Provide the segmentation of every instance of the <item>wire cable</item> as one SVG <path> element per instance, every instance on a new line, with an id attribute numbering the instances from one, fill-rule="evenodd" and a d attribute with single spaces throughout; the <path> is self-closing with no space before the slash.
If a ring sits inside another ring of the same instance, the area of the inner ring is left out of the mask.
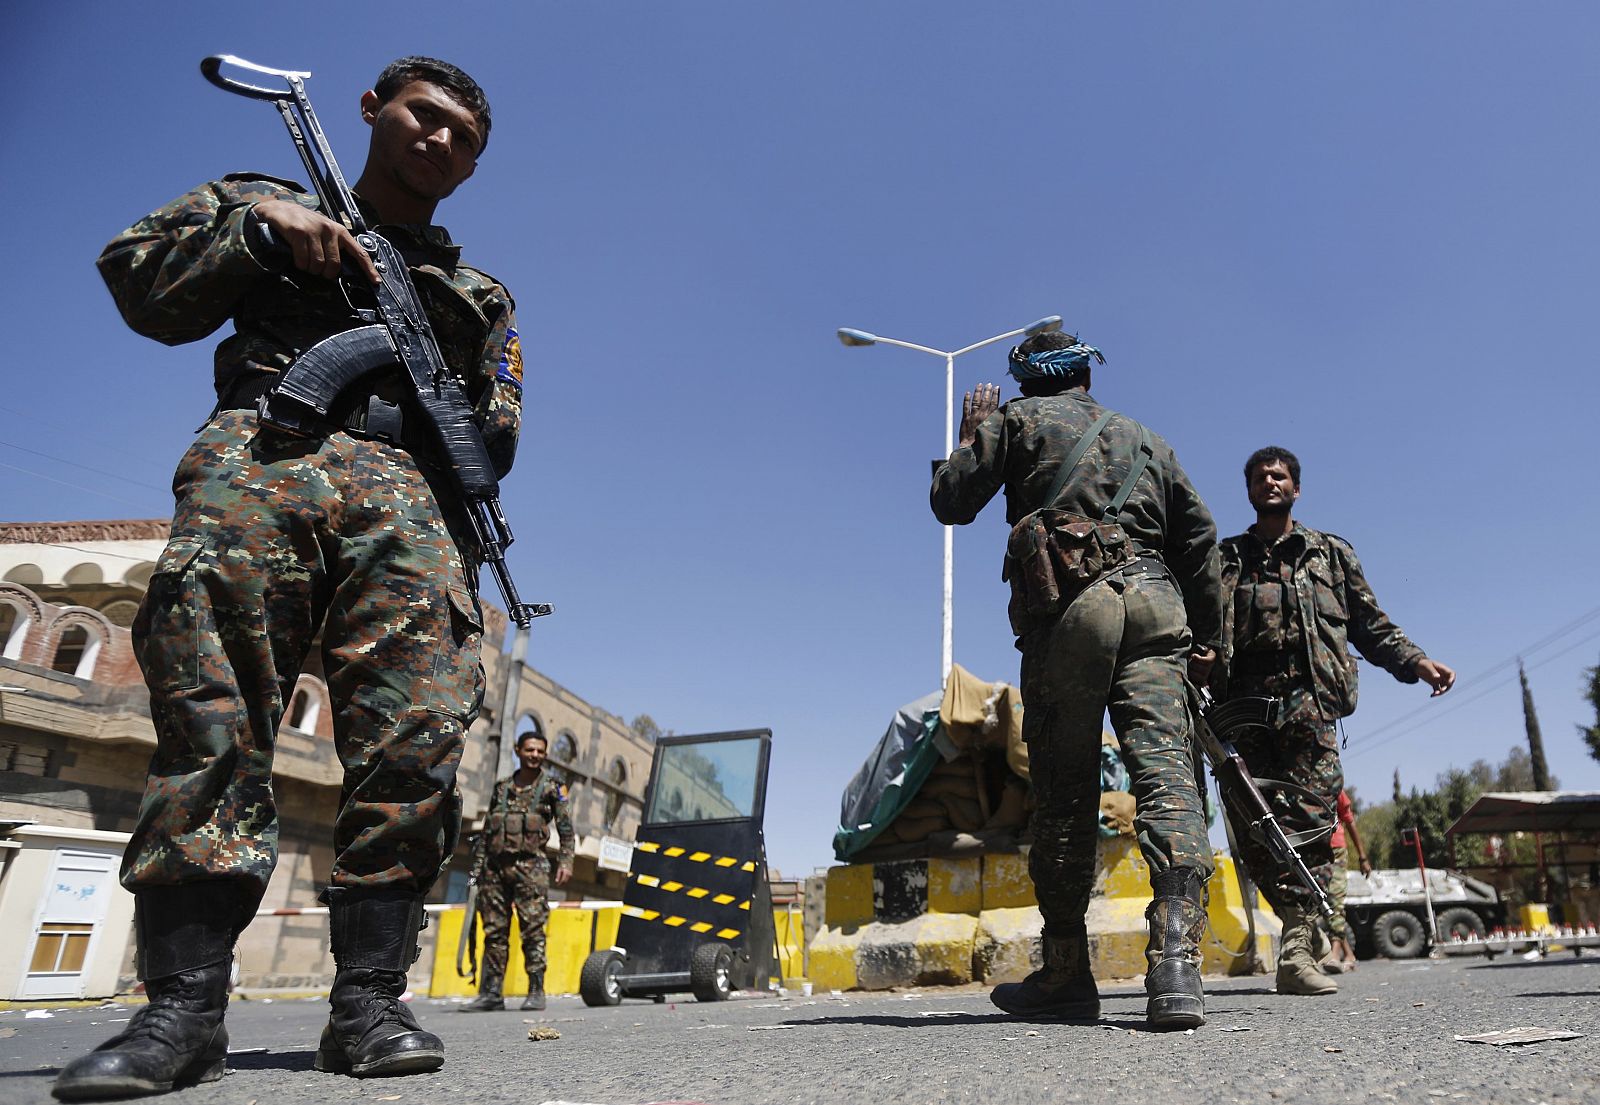
<path id="1" fill-rule="evenodd" d="M 140 509 L 145 509 L 145 504 L 130 500 L 103 490 L 74 483 L 4 462 L 0 462 L 0 467 L 63 486 L 97 495 Z"/>
<path id="2" fill-rule="evenodd" d="M 1346 750 L 1359 749 L 1371 745 L 1375 738 L 1425 713 L 1439 716 L 1479 697 L 1477 684 L 1541 650 L 1582 626 L 1600 617 L 1600 607 L 1595 607 L 1564 624 L 1532 644 L 1511 654 L 1506 658 L 1472 677 L 1473 693 L 1448 705 L 1447 709 L 1441 711 L 1430 701 L 1349 740 Z M 1546 660 L 1538 660 L 1533 666 L 1541 665 Z M 1463 684 L 1470 681 L 1462 679 Z"/>
<path id="3" fill-rule="evenodd" d="M 1512 680 L 1509 676 L 1489 684 L 1476 688 L 1474 693 L 1439 710 L 1426 719 L 1409 728 L 1374 741 L 1368 741 L 1347 755 L 1354 756 L 1367 752 L 1410 734 L 1492 693 L 1510 685 Z M 1600 630 L 1596 630 L 1531 664 L 1526 665 L 1526 669 L 1535 669 L 1560 657 L 1593 640 L 1600 639 Z"/>
<path id="4" fill-rule="evenodd" d="M 90 473 L 117 480 L 137 486 L 163 492 L 168 489 L 147 482 L 130 478 L 124 475 L 107 471 L 16 444 L 8 441 L 0 440 L 0 445 L 58 463 L 77 468 Z"/>

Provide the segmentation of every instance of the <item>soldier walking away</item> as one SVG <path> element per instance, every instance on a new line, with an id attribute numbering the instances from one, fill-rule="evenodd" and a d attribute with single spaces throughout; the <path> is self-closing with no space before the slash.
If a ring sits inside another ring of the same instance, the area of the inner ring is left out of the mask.
<path id="1" fill-rule="evenodd" d="M 216 407 L 177 468 L 175 520 L 132 631 L 159 739 L 120 880 L 134 895 L 138 970 L 150 1000 L 118 1036 L 63 1068 L 53 1092 L 65 1100 L 152 1093 L 223 1077 L 229 1038 L 223 1022 L 232 947 L 258 907 L 275 862 L 278 819 L 270 777 L 275 733 L 317 633 L 343 779 L 327 902 L 336 975 L 315 1068 L 361 1076 L 430 1072 L 443 1065 L 443 1047 L 400 1000 L 424 919 L 423 898 L 452 854 L 460 823 L 454 773 L 483 694 L 476 552 L 407 395 L 410 379 L 380 370 L 351 392 L 316 437 L 293 436 L 257 423 L 256 400 L 305 348 L 360 325 L 377 272 L 348 229 L 324 216 L 297 183 L 237 173 L 201 186 L 134 224 L 105 247 L 98 266 L 125 320 L 135 331 L 170 345 L 199 340 L 233 321 L 215 356 Z M 473 174 L 491 125 L 483 90 L 452 64 L 411 56 L 388 65 L 358 105 L 372 136 L 355 192 L 368 222 L 404 255 L 446 361 L 465 387 L 497 473 L 510 469 L 521 417 L 521 357 L 510 294 L 492 278 L 463 264 L 447 230 L 431 224 L 436 205 Z"/>
<path id="2" fill-rule="evenodd" d="M 1011 528 L 1005 572 L 1012 585 L 1011 620 L 1021 653 L 1025 735 L 1036 797 L 1030 870 L 1043 920 L 1043 966 L 1020 983 L 998 985 L 991 995 L 996 1006 L 1015 1015 L 1093 1022 L 1099 1010 L 1085 921 L 1095 871 L 1102 716 L 1109 710 L 1137 804 L 1135 829 L 1152 881 L 1146 980 L 1148 1022 L 1155 1028 L 1186 1028 L 1205 1023 L 1199 941 L 1206 925 L 1205 884 L 1212 870 L 1185 684 L 1185 668 L 1205 678 L 1220 642 L 1219 564 L 1214 521 L 1166 442 L 1136 421 L 1103 408 L 1089 395 L 1091 359 L 1105 358 L 1070 335 L 1047 333 L 1031 337 L 1011 352 L 1009 366 L 1023 395 L 998 408 L 998 387 L 983 384 L 964 401 L 960 445 L 935 474 L 931 497 L 934 514 L 945 524 L 968 524 L 1003 486 Z"/>
<path id="3" fill-rule="evenodd" d="M 496 783 L 491 796 L 482 831 L 475 845 L 473 869 L 478 887 L 478 914 L 483 922 L 484 938 L 479 995 L 461 1008 L 464 1013 L 504 1010 L 503 983 L 508 959 L 512 908 L 516 911 L 529 986 L 521 1010 L 545 1010 L 546 930 L 549 914 L 550 865 L 544 850 L 550 824 L 556 827 L 560 843 L 553 882 L 564 886 L 572 876 L 575 838 L 566 788 L 545 766 L 549 743 L 538 731 L 528 731 L 519 736 L 516 747 L 519 766 L 511 776 Z"/>
<path id="4" fill-rule="evenodd" d="M 1286 449 L 1270 445 L 1251 454 L 1244 469 L 1249 501 L 1258 516 L 1250 530 L 1222 542 L 1226 652 L 1217 672 L 1226 696 L 1272 696 L 1281 701 L 1277 731 L 1242 735 L 1235 744 L 1253 776 L 1290 783 L 1309 794 L 1272 790 L 1274 808 L 1286 833 L 1310 840 L 1300 850 L 1306 864 L 1326 892 L 1332 890 L 1334 807 L 1343 785 L 1336 722 L 1355 710 L 1358 672 L 1347 645 L 1403 683 L 1427 682 L 1436 697 L 1451 689 L 1454 670 L 1427 657 L 1381 610 L 1352 547 L 1344 539 L 1303 526 L 1290 516 L 1301 489 L 1299 460 Z M 1321 931 L 1307 889 L 1277 866 L 1265 848 L 1251 840 L 1245 826 L 1234 824 L 1243 860 L 1283 925 L 1276 984 L 1280 994 L 1315 995 L 1335 992 L 1338 985 L 1319 970 L 1314 948 Z"/>

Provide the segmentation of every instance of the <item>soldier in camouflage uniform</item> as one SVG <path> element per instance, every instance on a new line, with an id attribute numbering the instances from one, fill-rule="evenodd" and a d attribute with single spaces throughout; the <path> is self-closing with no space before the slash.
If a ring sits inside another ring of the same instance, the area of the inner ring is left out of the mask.
<path id="1" fill-rule="evenodd" d="M 515 907 L 529 986 L 522 1010 L 545 1010 L 544 985 L 550 868 L 544 849 L 551 823 L 558 829 L 559 850 L 553 882 L 560 887 L 569 881 L 573 868 L 575 835 L 565 786 L 544 767 L 549 744 L 541 733 L 531 730 L 519 736 L 516 749 L 520 767 L 509 777 L 496 783 L 490 798 L 483 828 L 475 844 L 473 869 L 478 889 L 478 914 L 483 924 L 484 937 L 479 996 L 462 1007 L 464 1012 L 504 1010 L 502 991 L 509 952 L 511 913 Z"/>
<path id="2" fill-rule="evenodd" d="M 1018 984 L 1002 984 L 991 995 L 996 1005 L 1013 1014 L 1090 1021 L 1098 1017 L 1098 993 L 1092 976 L 1085 919 L 1095 875 L 1102 716 L 1108 708 L 1137 802 L 1136 833 L 1152 877 L 1147 1017 L 1153 1028 L 1185 1028 L 1204 1022 L 1198 939 L 1205 929 L 1204 885 L 1212 870 L 1185 681 L 1186 666 L 1201 675 L 1215 658 L 1221 630 L 1216 532 L 1211 516 L 1168 445 L 1132 420 L 1106 411 L 1088 394 L 1091 358 L 1100 354 L 1067 334 L 1047 333 L 1031 337 L 1011 352 L 1010 369 L 1024 396 L 997 409 L 998 389 L 987 384 L 965 399 L 960 445 L 934 475 L 932 510 L 946 524 L 968 524 L 1003 486 L 1014 537 L 1043 508 L 1057 508 L 1096 522 L 1125 487 L 1128 495 L 1117 519 L 1128 553 L 1128 562 L 1108 567 L 1052 613 L 1024 620 L 1014 590 L 1013 625 L 1021 652 L 1025 736 L 1036 798 L 1030 868 L 1043 920 L 1043 967 Z M 1055 499 L 1044 501 L 1077 446 L 1088 441 Z M 1143 472 L 1128 483 L 1144 444 Z M 1015 589 L 1018 565 L 1007 555 Z"/>
<path id="3" fill-rule="evenodd" d="M 1338 753 L 1337 721 L 1355 710 L 1358 672 L 1346 644 L 1353 644 L 1363 657 L 1405 683 L 1427 682 L 1436 697 L 1451 689 L 1454 671 L 1430 659 L 1381 611 L 1352 548 L 1344 539 L 1294 523 L 1290 514 L 1300 491 L 1300 465 L 1292 453 L 1273 445 L 1254 452 L 1245 465 L 1247 492 L 1258 519 L 1249 531 L 1222 542 L 1225 632 L 1224 672 L 1227 696 L 1273 696 L 1281 701 L 1277 732 L 1244 734 L 1235 743 L 1253 776 L 1292 783 L 1311 792 L 1317 800 L 1271 790 L 1275 812 L 1288 834 L 1319 834 L 1299 851 L 1323 889 L 1330 889 L 1334 861 L 1330 841 L 1333 808 L 1344 781 Z M 1245 863 L 1284 925 L 1277 975 L 1279 993 L 1318 994 L 1334 992 L 1338 986 L 1318 970 L 1312 946 L 1320 934 L 1309 893 L 1236 823 L 1234 835 Z"/>
<path id="4" fill-rule="evenodd" d="M 232 945 L 259 905 L 275 862 L 278 823 L 270 778 L 275 734 L 317 634 L 344 781 L 327 902 L 336 975 L 316 1068 L 368 1076 L 434 1070 L 444 1062 L 442 1045 L 399 1000 L 424 916 L 422 900 L 453 851 L 460 824 L 454 774 L 483 693 L 476 555 L 406 396 L 403 369 L 376 378 L 332 415 L 323 435 L 298 438 L 257 424 L 256 399 L 301 352 L 324 337 L 364 324 L 354 312 L 377 273 L 348 230 L 325 217 L 296 183 L 238 173 L 199 187 L 136 223 L 106 246 L 98 266 L 124 318 L 135 331 L 171 345 L 202 339 L 231 319 L 235 330 L 215 350 L 216 407 L 176 470 L 174 526 L 132 630 L 159 738 L 121 880 L 136 896 L 137 967 L 151 1000 L 118 1037 L 63 1069 L 54 1093 L 72 1100 L 154 1092 L 222 1077 L 228 1040 L 223 1018 Z M 501 475 L 511 466 L 520 422 L 522 363 L 510 294 L 490 276 L 464 265 L 446 230 L 431 224 L 436 205 L 472 173 L 491 126 L 483 90 L 458 68 L 428 58 L 404 58 L 387 67 L 359 105 L 372 134 L 365 169 L 353 188 L 370 222 L 405 255 L 445 358 L 474 401 L 488 449 Z"/>

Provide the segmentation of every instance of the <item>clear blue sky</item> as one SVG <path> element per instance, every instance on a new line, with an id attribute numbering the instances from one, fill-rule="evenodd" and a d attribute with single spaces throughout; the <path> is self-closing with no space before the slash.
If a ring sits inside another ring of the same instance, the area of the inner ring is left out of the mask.
<path id="1" fill-rule="evenodd" d="M 893 348 L 845 349 L 832 336 L 844 324 L 949 349 L 1057 312 L 1108 355 L 1095 394 L 1167 435 L 1228 534 L 1250 522 L 1239 465 L 1258 444 L 1286 444 L 1305 462 L 1301 520 L 1352 540 L 1385 607 L 1462 682 L 1438 703 L 1364 665 L 1361 709 L 1349 722 L 1349 780 L 1370 799 L 1478 758 L 1498 761 L 1523 734 L 1515 679 L 1495 665 L 1525 649 L 1553 769 L 1566 786 L 1600 789 L 1600 769 L 1578 742 L 1582 671 L 1600 658 L 1600 617 L 1535 650 L 1530 646 L 1600 606 L 1593 464 L 1597 207 L 1600 14 L 1593 5 L 1347 4 L 1330 11 L 1275 4 L 813 3 L 326 4 L 317 13 L 182 3 L 19 5 L 8 13 L 0 56 L 10 77 L 0 179 L 11 205 L 0 286 L 8 337 L 0 414 L 0 514 L 9 520 L 162 516 L 174 463 L 210 404 L 210 342 L 169 351 L 124 329 L 91 264 L 106 239 L 197 182 L 246 168 L 294 176 L 299 164 L 271 108 L 215 92 L 196 73 L 201 55 L 224 51 L 315 73 L 309 88 L 350 174 L 366 149 L 355 99 L 394 55 L 424 51 L 458 61 L 488 88 L 497 123 L 480 171 L 439 213 L 476 262 L 516 293 L 529 369 L 528 420 L 504 501 L 520 539 L 510 557 L 525 594 L 559 608 L 537 626 L 529 659 L 580 694 L 627 718 L 644 711 L 678 733 L 768 725 L 775 732 L 769 854 L 786 873 L 828 862 L 840 791 L 898 706 L 938 685 L 940 532 L 927 507 L 928 461 L 942 449 L 942 362 Z M 956 659 L 985 679 L 1017 678 L 998 567 L 1005 530 L 998 503 L 956 537 Z M 1003 378 L 1003 347 L 958 363 L 958 387 Z"/>

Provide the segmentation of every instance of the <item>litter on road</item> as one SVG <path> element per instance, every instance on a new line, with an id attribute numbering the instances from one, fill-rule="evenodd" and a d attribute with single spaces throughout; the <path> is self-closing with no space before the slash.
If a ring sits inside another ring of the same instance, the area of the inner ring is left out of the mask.
<path id="1" fill-rule="evenodd" d="M 1522 1045 L 1550 1041 L 1567 1040 L 1584 1038 L 1584 1034 L 1565 1030 L 1547 1029 L 1534 1026 L 1514 1028 L 1473 1035 L 1457 1035 L 1453 1038 L 1458 1042 L 1484 1043 L 1496 1046 Z"/>
<path id="2" fill-rule="evenodd" d="M 529 1041 L 542 1041 L 560 1039 L 561 1035 L 560 1031 L 550 1026 L 540 1025 L 529 1029 L 528 1036 Z"/>

